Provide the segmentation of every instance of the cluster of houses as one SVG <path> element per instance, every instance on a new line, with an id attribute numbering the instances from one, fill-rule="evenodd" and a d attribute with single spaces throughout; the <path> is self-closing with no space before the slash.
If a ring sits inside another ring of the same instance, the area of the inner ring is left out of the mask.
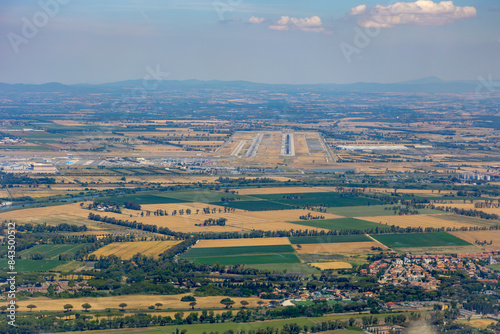
<path id="1" fill-rule="evenodd" d="M 25 141 L 21 139 L 14 139 L 9 137 L 5 137 L 2 139 L 0 139 L 0 145 L 14 145 L 18 144 L 25 143 Z"/>
<path id="2" fill-rule="evenodd" d="M 407 255 L 403 258 L 388 258 L 379 260 L 374 262 L 369 265 L 368 269 L 362 269 L 360 274 L 378 277 L 381 284 L 388 284 L 399 285 L 408 284 L 420 287 L 426 290 L 437 290 L 441 281 L 432 276 L 431 272 L 437 272 L 443 274 L 459 271 L 466 272 L 471 278 L 480 279 L 488 276 L 494 272 L 490 269 L 477 263 L 478 260 L 487 260 L 491 263 L 495 261 L 494 256 L 499 256 L 499 252 L 486 252 L 479 254 L 460 254 L 456 256 L 442 255 Z"/>

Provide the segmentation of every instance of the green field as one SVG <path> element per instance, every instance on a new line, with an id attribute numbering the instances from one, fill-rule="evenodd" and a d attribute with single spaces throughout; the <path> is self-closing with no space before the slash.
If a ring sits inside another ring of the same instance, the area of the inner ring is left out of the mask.
<path id="1" fill-rule="evenodd" d="M 310 193 L 288 194 L 279 194 L 257 195 L 253 195 L 255 197 L 272 202 L 276 202 L 293 206 L 299 206 L 301 207 L 307 205 L 333 207 L 353 206 L 372 205 L 380 204 L 380 200 L 364 197 L 341 197 L 340 193 L 328 192 L 321 192 L 317 193 Z M 289 196 L 297 196 L 300 198 L 293 199 Z"/>
<path id="2" fill-rule="evenodd" d="M 164 196 L 181 200 L 185 202 L 200 202 L 207 203 L 220 202 L 222 198 L 232 198 L 239 199 L 238 201 L 253 201 L 260 200 L 250 196 L 227 193 L 220 191 L 199 190 L 197 191 L 188 191 L 168 192 L 157 194 L 160 196 Z"/>
<path id="3" fill-rule="evenodd" d="M 471 244 L 448 233 L 444 232 L 435 232 L 433 233 L 418 233 L 398 234 L 394 234 L 372 235 L 373 238 L 385 245 L 392 248 L 409 247 L 425 247 L 448 246 L 466 246 Z"/>
<path id="4" fill-rule="evenodd" d="M 15 271 L 22 272 L 46 271 L 47 271 L 55 268 L 68 262 L 63 261 L 51 260 L 26 260 L 20 259 L 22 260 L 16 260 Z M 5 271 L 9 271 L 7 265 L 7 260 L 0 260 L 0 268 Z"/>
<path id="5" fill-rule="evenodd" d="M 21 146 L 11 145 L 13 146 L 8 146 L 4 147 L 7 149 L 22 150 L 26 150 L 43 151 L 54 151 L 51 148 L 43 146 Z"/>
<path id="6" fill-rule="evenodd" d="M 337 218 L 335 219 L 327 219 L 323 220 L 295 221 L 291 222 L 291 223 L 304 226 L 320 228 L 340 231 L 345 230 L 354 230 L 363 231 L 371 229 L 388 230 L 390 227 L 376 223 L 366 221 L 353 218 Z"/>
<path id="7" fill-rule="evenodd" d="M 24 251 L 19 252 L 19 255 L 28 260 L 32 254 L 36 253 L 40 253 L 45 255 L 44 259 L 51 260 L 57 260 L 59 255 L 65 253 L 75 254 L 78 250 L 85 246 L 89 245 L 91 244 L 52 244 L 36 245 L 28 249 L 22 250 Z"/>
<path id="8" fill-rule="evenodd" d="M 340 207 L 332 207 L 327 209 L 327 212 L 347 217 L 358 217 L 381 216 L 394 215 L 394 211 L 392 209 L 393 205 L 371 205 L 369 206 L 362 206 Z M 419 209 L 420 214 L 437 214 L 442 213 L 441 211 L 428 209 Z M 391 207 L 391 210 L 385 210 L 385 208 L 388 208 Z"/>
<path id="9" fill-rule="evenodd" d="M 223 202 L 211 202 L 210 204 L 230 207 L 243 210 L 254 211 L 282 210 L 294 209 L 294 207 L 283 203 L 279 203 L 262 200 L 256 200 L 254 201 L 245 201 Z"/>
<path id="10" fill-rule="evenodd" d="M 304 263 L 295 263 L 291 265 L 287 263 L 273 263 L 271 264 L 253 264 L 247 265 L 247 267 L 260 270 L 281 273 L 296 273 L 317 274 L 321 274 L 321 270 L 310 266 Z"/>
<path id="11" fill-rule="evenodd" d="M 289 239 L 292 244 L 305 244 L 326 243 L 333 243 L 356 242 L 369 242 L 373 240 L 362 234 L 357 235 L 334 235 L 311 237 L 290 237 Z"/>
<path id="12" fill-rule="evenodd" d="M 141 205 L 144 204 L 158 204 L 181 203 L 185 203 L 186 201 L 173 198 L 160 196 L 156 194 L 145 194 L 141 195 L 136 195 L 120 196 L 109 198 L 109 200 L 117 203 L 122 204 L 126 201 L 134 202 Z"/>
<path id="13" fill-rule="evenodd" d="M 333 320 L 340 320 L 347 321 L 351 317 L 360 317 L 360 315 L 347 315 L 345 316 L 306 317 L 301 317 L 289 319 L 261 321 L 257 322 L 241 323 L 227 322 L 210 324 L 210 323 L 186 325 L 172 325 L 159 327 L 122 329 L 112 330 L 102 330 L 92 331 L 92 333 L 99 334 L 124 334 L 135 333 L 158 334 L 165 334 L 176 333 L 177 329 L 180 331 L 187 330 L 187 334 L 217 333 L 221 334 L 232 329 L 235 333 L 240 332 L 258 331 L 260 329 L 266 330 L 268 328 L 276 329 L 281 328 L 286 324 L 290 324 L 294 323 L 303 326 L 305 325 L 309 327 L 319 322 Z M 356 328 L 354 329 L 342 329 L 327 333 L 344 334 L 358 334 L 363 332 Z M 66 332 L 62 334 L 72 334 L 75 332 Z M 383 314 L 376 316 L 385 316 Z"/>
<path id="14" fill-rule="evenodd" d="M 181 256 L 185 258 L 208 257 L 233 256 L 239 255 L 254 254 L 265 254 L 270 253 L 274 254 L 281 253 L 292 253 L 295 251 L 291 245 L 265 245 L 263 246 L 254 246 L 232 247 L 223 247 L 201 248 L 192 248 L 187 252 Z"/>
<path id="15" fill-rule="evenodd" d="M 201 257 L 194 259 L 193 263 L 204 264 L 211 264 L 218 263 L 222 265 L 254 264 L 288 263 L 300 263 L 299 258 L 295 254 L 287 253 L 281 254 L 271 254 L 259 255 L 237 256 L 208 257 Z"/>

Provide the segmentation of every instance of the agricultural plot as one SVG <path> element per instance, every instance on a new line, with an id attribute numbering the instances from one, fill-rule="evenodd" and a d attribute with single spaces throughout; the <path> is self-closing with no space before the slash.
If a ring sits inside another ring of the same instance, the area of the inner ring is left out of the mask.
<path id="1" fill-rule="evenodd" d="M 203 248 L 192 248 L 180 257 L 189 258 L 208 257 L 245 255 L 252 254 L 265 254 L 272 253 L 276 254 L 283 253 L 292 253 L 295 251 L 291 245 L 269 245 L 267 246 L 254 246 L 232 247 L 225 247 Z"/>
<path id="2" fill-rule="evenodd" d="M 84 244 L 54 244 L 36 245 L 33 247 L 24 250 L 18 253 L 23 259 L 28 259 L 34 254 L 39 253 L 43 255 L 45 260 L 57 260 L 60 254 L 74 254 L 80 249 L 91 244 L 82 243 Z"/>
<path id="3" fill-rule="evenodd" d="M 347 217 L 366 217 L 383 216 L 387 216 L 393 214 L 393 211 L 385 208 L 391 208 L 392 210 L 393 205 L 372 205 L 368 206 L 363 206 L 341 207 L 335 207 L 327 208 L 327 212 Z M 420 214 L 438 214 L 443 212 L 437 210 L 423 209 L 419 209 Z"/>
<path id="4" fill-rule="evenodd" d="M 159 255 L 173 246 L 179 243 L 179 241 L 139 241 L 137 242 L 118 242 L 109 244 L 103 247 L 92 253 L 94 255 L 98 258 L 101 256 L 107 256 L 114 255 L 123 259 L 127 260 L 131 258 L 136 254 L 139 253 L 146 256 L 157 256 Z"/>
<path id="5" fill-rule="evenodd" d="M 453 246 L 468 246 L 470 243 L 446 232 L 436 232 L 432 233 L 419 233 L 397 234 L 392 234 L 372 235 L 372 237 L 381 243 L 391 248 L 412 247 L 430 247 Z"/>
<path id="6" fill-rule="evenodd" d="M 109 198 L 109 200 L 113 201 L 117 203 L 122 204 L 126 201 L 130 201 L 141 205 L 146 204 L 159 204 L 178 203 L 182 203 L 186 201 L 179 199 L 150 194 L 145 194 L 143 195 L 133 195 Z"/>
<path id="7" fill-rule="evenodd" d="M 334 235 L 311 237 L 294 237 L 288 238 L 292 244 L 313 244 L 334 243 L 343 243 L 356 242 L 354 243 L 363 242 L 370 242 L 373 240 L 362 234 L 357 235 Z"/>
<path id="8" fill-rule="evenodd" d="M 213 205 L 224 206 L 241 210 L 256 211 L 283 210 L 291 209 L 295 208 L 293 206 L 282 203 L 278 203 L 269 201 L 261 200 L 254 201 L 245 201 L 223 202 L 215 202 L 209 203 Z"/>
<path id="9" fill-rule="evenodd" d="M 481 242 L 481 243 L 486 242 L 486 244 L 479 246 L 483 249 L 489 251 L 500 250 L 500 230 L 487 230 L 483 231 L 459 231 L 451 232 L 449 233 L 474 245 L 476 241 Z"/>
<path id="10" fill-rule="evenodd" d="M 83 310 L 81 305 L 87 303 L 92 304 L 92 310 L 102 310 L 108 308 L 118 310 L 121 303 L 125 303 L 128 305 L 126 309 L 138 309 L 147 310 L 148 307 L 158 302 L 163 304 L 162 309 L 177 309 L 181 308 L 190 309 L 189 304 L 180 302 L 180 298 L 190 294 L 183 294 L 179 295 L 133 295 L 133 298 L 129 295 L 105 297 L 90 297 L 63 299 L 51 299 L 44 297 L 31 298 L 27 300 L 18 300 L 17 304 L 20 311 L 28 311 L 27 305 L 34 304 L 39 310 L 52 311 L 64 311 L 63 305 L 70 304 L 74 306 L 74 310 L 79 311 Z M 204 308 L 208 309 L 213 308 L 223 308 L 224 306 L 220 304 L 220 300 L 225 296 L 209 296 L 207 297 L 196 297 L 197 307 L 199 309 Z M 249 302 L 249 307 L 258 307 L 257 301 L 261 299 L 254 297 L 248 297 L 244 298 L 236 297 L 230 297 L 238 306 L 241 300 L 245 300 Z M 6 305 L 6 301 L 0 304 L 1 305 Z"/>
<path id="11" fill-rule="evenodd" d="M 272 202 L 280 203 L 293 206 L 299 206 L 301 207 L 306 205 L 317 206 L 337 207 L 348 206 L 352 206 L 373 205 L 380 204 L 380 200 L 360 196 L 354 197 L 355 196 L 349 197 L 350 196 L 342 197 L 340 193 L 326 192 L 318 192 L 314 193 L 305 193 L 285 194 L 255 195 L 255 197 Z"/>
<path id="12" fill-rule="evenodd" d="M 330 192 L 321 188 L 311 187 L 269 187 L 267 188 L 256 188 L 236 189 L 232 189 L 236 191 L 241 195 L 259 195 L 280 194 L 286 194 L 307 193 Z"/>
<path id="13" fill-rule="evenodd" d="M 287 263 L 300 263 L 300 259 L 294 254 L 288 253 L 283 253 L 281 254 L 269 254 L 259 255 L 237 256 L 208 257 L 197 258 L 192 262 L 200 264 L 211 264 L 218 263 L 222 265 L 228 265 L 251 264 L 265 264 L 278 263 L 282 264 Z"/>
<path id="14" fill-rule="evenodd" d="M 349 263 L 345 262 L 338 262 L 335 261 L 331 262 L 325 262 L 309 263 L 311 266 L 319 268 L 320 270 L 339 269 L 351 269 L 352 267 L 353 266 Z"/>
<path id="15" fill-rule="evenodd" d="M 65 261 L 51 260 L 28 260 L 20 259 L 16 261 L 16 270 L 20 272 L 30 272 L 49 271 L 68 262 Z M 8 268 L 7 260 L 0 260 L 0 268 Z"/>
<path id="16" fill-rule="evenodd" d="M 243 239 L 221 239 L 203 240 L 199 240 L 192 248 L 199 248 L 222 247 L 232 247 L 255 246 L 278 245 L 290 245 L 290 242 L 288 238 L 247 238 Z"/>
<path id="17" fill-rule="evenodd" d="M 375 223 L 367 221 L 353 218 L 338 218 L 336 219 L 315 220 L 303 221 L 294 221 L 290 223 L 306 226 L 325 229 L 341 231 L 346 230 L 354 230 L 363 231 L 371 229 L 386 230 L 390 227 Z"/>
<path id="18" fill-rule="evenodd" d="M 398 226 L 402 228 L 409 227 L 420 227 L 425 229 L 426 227 L 439 228 L 443 227 L 446 228 L 458 228 L 464 227 L 479 226 L 461 221 L 451 221 L 447 219 L 440 219 L 440 215 L 394 215 L 392 216 L 361 217 L 365 220 L 389 226 L 393 225 Z"/>
<path id="19" fill-rule="evenodd" d="M 379 248 L 385 249 L 387 248 L 373 241 L 369 242 L 359 242 L 337 243 L 333 243 L 296 245 L 297 252 L 301 255 L 304 254 L 329 255 L 335 255 L 352 256 L 356 255 L 357 256 L 365 254 L 372 253 L 372 249 Z"/>

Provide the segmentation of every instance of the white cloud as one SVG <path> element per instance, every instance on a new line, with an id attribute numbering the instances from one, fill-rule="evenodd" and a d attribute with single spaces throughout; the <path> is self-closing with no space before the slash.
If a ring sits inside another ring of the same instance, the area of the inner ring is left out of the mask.
<path id="1" fill-rule="evenodd" d="M 268 28 L 272 30 L 282 31 L 293 30 L 300 30 L 308 32 L 315 32 L 317 33 L 322 32 L 325 30 L 322 23 L 321 18 L 317 16 L 313 16 L 304 18 L 297 18 L 286 16 L 281 16 L 280 20 L 269 26 Z"/>
<path id="2" fill-rule="evenodd" d="M 249 23 L 256 24 L 260 24 L 264 22 L 265 20 L 266 22 L 266 18 L 262 17 L 258 17 L 252 16 L 248 21 Z"/>
<path id="3" fill-rule="evenodd" d="M 455 6 L 452 1 L 443 1 L 436 3 L 430 0 L 420 0 L 413 2 L 399 2 L 386 6 L 379 4 L 367 10 L 365 4 L 352 8 L 349 15 L 358 17 L 357 23 L 361 26 L 367 28 L 375 27 L 384 28 L 392 28 L 398 25 L 412 24 L 417 25 L 443 25 L 461 19 L 476 17 L 477 13 L 475 8 L 471 6 Z"/>
<path id="4" fill-rule="evenodd" d="M 348 14 L 352 16 L 355 15 L 359 15 L 365 12 L 367 7 L 367 6 L 363 4 L 364 5 L 359 5 L 355 7 L 352 8 L 350 13 Z"/>

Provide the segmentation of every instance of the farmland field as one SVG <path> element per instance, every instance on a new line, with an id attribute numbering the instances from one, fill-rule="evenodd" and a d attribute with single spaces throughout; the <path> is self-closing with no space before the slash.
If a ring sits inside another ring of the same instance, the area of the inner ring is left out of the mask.
<path id="1" fill-rule="evenodd" d="M 157 256 L 166 250 L 170 248 L 180 242 L 176 241 L 138 241 L 136 242 L 118 242 L 109 244 L 103 247 L 92 253 L 97 256 L 98 259 L 101 256 L 107 256 L 114 255 L 123 259 L 128 259 L 132 258 L 135 254 L 140 253 L 146 256 Z"/>
<path id="2" fill-rule="evenodd" d="M 310 244 L 298 245 L 296 246 L 298 254 L 339 254 L 348 256 L 367 253 L 371 253 L 372 248 L 381 248 L 386 249 L 379 244 L 373 241 L 370 242 L 358 242 L 336 243 L 326 243 L 322 244 L 320 243 Z"/>
<path id="3" fill-rule="evenodd" d="M 253 246 L 276 245 L 289 245 L 291 241 L 287 238 L 242 238 L 238 239 L 223 239 L 203 240 L 199 240 L 192 248 L 200 248 L 223 247 L 232 247 Z"/>
<path id="4" fill-rule="evenodd" d="M 453 235 L 457 237 L 467 241 L 473 244 L 477 241 L 482 242 L 486 241 L 488 243 L 492 242 L 492 245 L 489 244 L 478 246 L 484 249 L 489 251 L 496 250 L 500 250 L 500 230 L 488 230 L 484 231 L 461 231 L 449 232 Z"/>
<path id="5" fill-rule="evenodd" d="M 318 205 L 330 207 L 355 206 L 364 205 L 375 205 L 380 203 L 380 200 L 364 197 L 341 197 L 339 193 L 327 192 L 317 192 L 315 193 L 275 194 L 265 195 L 254 195 L 254 196 L 268 201 L 298 206 L 311 205 Z"/>
<path id="6" fill-rule="evenodd" d="M 292 244 L 305 244 L 326 243 L 337 243 L 360 242 L 368 242 L 373 241 L 365 235 L 360 234 L 358 235 L 332 235 L 312 237 L 290 237 L 289 239 Z"/>
<path id="7" fill-rule="evenodd" d="M 383 225 L 363 220 L 352 218 L 338 218 L 336 219 L 314 220 L 294 221 L 290 223 L 294 224 L 325 229 L 334 230 L 356 230 L 363 231 L 369 229 L 374 229 L 385 230 L 389 228 Z"/>
<path id="8" fill-rule="evenodd" d="M 408 227 L 421 227 L 425 229 L 427 227 L 438 228 L 442 227 L 447 228 L 459 228 L 464 227 L 477 226 L 478 225 L 457 221 L 451 221 L 447 219 L 440 219 L 440 215 L 394 215 L 390 216 L 363 217 L 363 219 L 376 223 L 378 223 L 390 226 L 395 225 L 403 228 Z"/>
<path id="9" fill-rule="evenodd" d="M 146 194 L 142 195 L 138 195 L 120 196 L 110 198 L 110 200 L 118 203 L 122 204 L 126 201 L 134 202 L 141 205 L 144 204 L 153 204 L 176 203 L 181 203 L 186 202 L 183 200 L 162 196 L 155 194 L 156 195 L 150 194 Z"/>
<path id="10" fill-rule="evenodd" d="M 30 304 L 36 305 L 38 309 L 49 311 L 63 311 L 64 304 L 70 304 L 74 306 L 77 311 L 83 310 L 81 305 L 89 302 L 92 306 L 92 310 L 102 310 L 108 308 L 115 309 L 119 309 L 118 305 L 123 302 L 128 303 L 127 309 L 146 309 L 151 305 L 160 302 L 163 304 L 162 309 L 170 309 L 189 308 L 188 303 L 181 303 L 180 298 L 189 294 L 182 294 L 180 295 L 133 295 L 133 297 L 128 295 L 121 296 L 99 297 L 101 298 L 90 297 L 63 299 L 50 299 L 46 297 L 39 297 L 27 299 L 22 301 L 18 300 L 19 310 L 23 311 L 27 311 L 26 306 Z M 218 302 L 225 296 L 210 296 L 206 297 L 196 297 L 197 304 L 197 308 L 221 308 L 225 307 Z M 239 304 L 242 299 L 248 301 L 250 307 L 257 307 L 256 302 L 261 299 L 254 297 L 241 298 L 235 297 L 230 298 Z M 0 303 L 1 306 L 6 303 Z"/>
<path id="11" fill-rule="evenodd" d="M 364 206 L 342 207 L 333 207 L 327 208 L 327 212 L 347 217 L 363 217 L 386 216 L 390 215 L 394 212 L 391 210 L 386 210 L 386 208 L 391 208 L 395 205 L 372 205 L 368 206 Z M 419 209 L 420 214 L 428 214 L 443 213 L 437 210 L 423 209 Z"/>
<path id="12" fill-rule="evenodd" d="M 418 233 L 398 234 L 372 235 L 372 237 L 386 246 L 395 248 L 406 247 L 430 247 L 453 246 L 468 246 L 470 243 L 445 232 L 435 232 L 433 233 Z"/>
<path id="13" fill-rule="evenodd" d="M 66 261 L 50 260 L 30 260 L 20 259 L 16 261 L 16 270 L 22 272 L 48 271 L 66 263 Z M 1 268 L 8 268 L 6 259 L 0 261 Z"/>
<path id="14" fill-rule="evenodd" d="M 218 263 L 222 265 L 254 264 L 281 263 L 300 263 L 299 258 L 294 254 L 286 253 L 281 254 L 270 254 L 260 255 L 238 256 L 207 257 L 196 258 L 193 262 L 200 264 L 211 264 Z"/>
<path id="15" fill-rule="evenodd" d="M 316 267 L 322 270 L 335 269 L 348 269 L 352 268 L 352 265 L 350 263 L 344 262 L 318 262 L 316 263 L 309 263 L 310 266 Z"/>
<path id="16" fill-rule="evenodd" d="M 274 263 L 270 264 L 250 264 L 245 266 L 251 268 L 260 270 L 273 272 L 284 273 L 284 272 L 289 273 L 296 273 L 317 274 L 321 274 L 321 271 L 318 269 L 310 266 L 304 263 L 295 263 L 292 265 L 288 263 Z"/>
<path id="17" fill-rule="evenodd" d="M 266 246 L 254 246 L 232 247 L 225 247 L 203 248 L 192 248 L 181 256 L 185 258 L 210 257 L 228 256 L 230 255 L 232 256 L 250 254 L 262 254 L 271 253 L 275 254 L 282 253 L 292 253 L 295 251 L 291 245 L 268 245 Z"/>
<path id="18" fill-rule="evenodd" d="M 23 250 L 18 254 L 24 258 L 29 258 L 32 254 L 36 253 L 40 253 L 45 255 L 44 259 L 51 260 L 57 260 L 59 255 L 65 253 L 74 254 L 83 247 L 90 245 L 85 243 L 81 244 L 54 244 L 36 245 L 28 249 Z"/>
<path id="19" fill-rule="evenodd" d="M 225 206 L 238 209 L 252 211 L 280 210 L 293 209 L 293 206 L 283 203 L 279 203 L 270 201 L 262 200 L 256 200 L 254 201 L 244 201 L 222 202 L 211 202 L 212 205 Z"/>

